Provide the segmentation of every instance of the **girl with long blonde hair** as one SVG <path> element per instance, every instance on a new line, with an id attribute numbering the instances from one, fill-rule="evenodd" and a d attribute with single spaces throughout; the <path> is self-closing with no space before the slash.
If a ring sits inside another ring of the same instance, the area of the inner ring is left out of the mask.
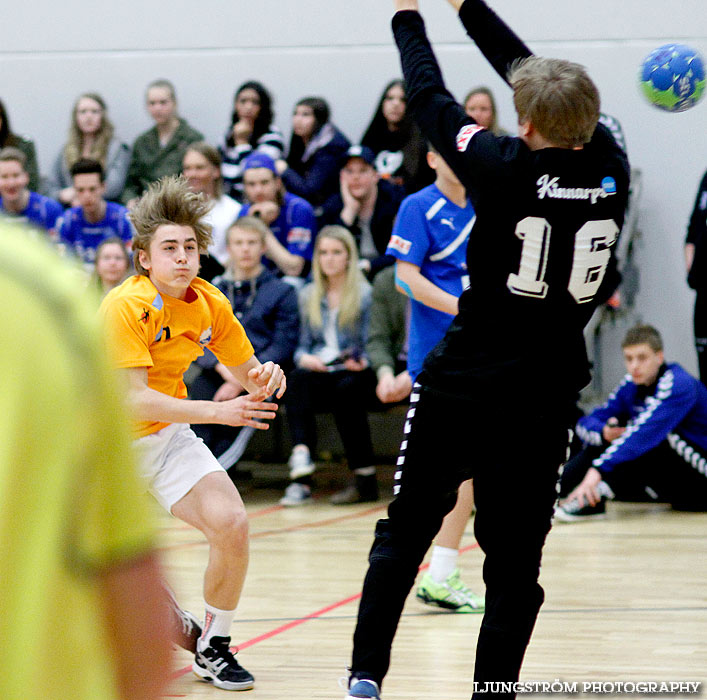
<path id="1" fill-rule="evenodd" d="M 71 166 L 79 160 L 84 158 L 99 161 L 104 168 L 106 189 L 105 198 L 109 200 L 118 200 L 123 190 L 130 160 L 130 152 L 127 146 L 116 137 L 114 127 L 108 116 L 106 103 L 98 93 L 87 92 L 79 96 L 74 104 L 67 140 L 55 160 L 49 194 L 66 206 L 75 206 L 75 194 L 70 173 Z"/>
<path id="2" fill-rule="evenodd" d="M 291 481 L 280 503 L 287 506 L 297 506 L 311 501 L 312 475 L 315 469 L 313 456 L 316 452 L 316 412 L 332 412 L 340 435 L 349 468 L 353 473 L 353 483 L 332 497 L 334 505 L 378 500 L 378 490 L 366 407 L 375 390 L 375 376 L 369 366 L 365 352 L 371 303 L 371 287 L 360 272 L 355 241 L 348 230 L 340 226 L 325 226 L 316 238 L 312 267 L 313 281 L 300 291 L 300 339 L 295 355 L 296 368 L 290 375 L 285 399 L 288 420 L 294 446 L 289 461 Z"/>

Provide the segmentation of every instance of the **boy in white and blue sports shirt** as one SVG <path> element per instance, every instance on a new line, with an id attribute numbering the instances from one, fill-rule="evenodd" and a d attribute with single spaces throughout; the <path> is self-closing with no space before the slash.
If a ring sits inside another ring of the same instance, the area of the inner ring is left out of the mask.
<path id="1" fill-rule="evenodd" d="M 605 516 L 605 500 L 613 498 L 650 498 L 668 501 L 675 509 L 707 510 L 707 388 L 676 363 L 665 364 L 661 336 L 655 328 L 640 324 L 628 331 L 622 345 L 627 374 L 605 403 L 578 421 L 577 433 L 584 443 L 584 449 L 565 465 L 560 482 L 560 495 L 565 497 L 556 509 L 555 518 L 566 523 Z"/>
<path id="2" fill-rule="evenodd" d="M 408 371 L 413 382 L 421 370 L 425 356 L 442 338 L 458 310 L 458 298 L 468 285 L 466 251 L 470 232 L 475 220 L 475 212 L 463 186 L 440 155 L 430 146 L 427 157 L 428 164 L 437 172 L 435 182 L 403 200 L 396 221 L 386 253 L 396 258 L 396 286 L 411 299 L 408 357 Z"/>
<path id="3" fill-rule="evenodd" d="M 80 159 L 70 169 L 74 188 L 79 205 L 71 208 L 65 212 L 59 228 L 59 241 L 78 257 L 89 269 L 93 269 L 98 246 L 107 238 L 118 237 L 130 248 L 133 236 L 133 228 L 129 220 L 127 208 L 114 202 L 108 202 L 104 199 L 105 189 L 105 175 L 102 165 L 97 161 L 90 159 Z"/>
<path id="4" fill-rule="evenodd" d="M 58 202 L 28 189 L 30 177 L 26 169 L 26 156 L 23 151 L 13 147 L 5 147 L 0 152 L 0 214 L 27 222 L 34 229 L 45 231 L 53 239 L 62 216 L 63 208 Z"/>
<path id="5" fill-rule="evenodd" d="M 400 208 L 386 254 L 396 258 L 396 286 L 411 299 L 408 335 L 407 368 L 410 379 L 414 383 L 428 352 L 442 339 L 458 310 L 458 299 L 468 284 L 466 252 L 470 232 L 475 220 L 474 210 L 463 185 L 436 150 L 430 146 L 427 155 L 427 162 L 436 173 L 435 183 L 404 199 Z M 456 505 L 445 520 L 435 538 L 429 569 L 422 578 L 416 592 L 417 598 L 428 604 L 464 613 L 484 612 L 484 596 L 473 593 L 461 580 L 457 563 L 459 546 L 473 507 L 473 490 L 471 481 L 466 481 L 460 487 Z"/>

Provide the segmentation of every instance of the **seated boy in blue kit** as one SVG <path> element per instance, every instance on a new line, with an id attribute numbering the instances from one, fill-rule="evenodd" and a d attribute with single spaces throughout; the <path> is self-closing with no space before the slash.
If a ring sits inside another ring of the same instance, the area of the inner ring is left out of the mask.
<path id="1" fill-rule="evenodd" d="M 97 161 L 89 159 L 81 159 L 72 166 L 70 171 L 76 196 L 80 204 L 67 210 L 64 214 L 59 230 L 60 243 L 65 245 L 91 269 L 94 265 L 98 246 L 107 238 L 118 237 L 129 247 L 132 240 L 133 230 L 128 215 L 127 208 L 114 202 L 108 202 L 104 199 L 105 189 L 105 175 L 102 165 Z"/>
<path id="2" fill-rule="evenodd" d="M 26 155 L 20 150 L 13 147 L 5 147 L 0 152 L 0 214 L 26 221 L 29 225 L 54 237 L 63 213 L 63 207 L 56 201 L 28 189 L 30 175 L 26 171 Z"/>
<path id="3" fill-rule="evenodd" d="M 606 499 L 647 497 L 668 501 L 676 509 L 707 510 L 707 388 L 676 363 L 665 363 L 661 336 L 655 327 L 640 325 L 629 330 L 621 345 L 628 373 L 606 402 L 578 421 L 577 433 L 584 443 L 584 449 L 565 465 L 560 482 L 562 500 L 555 513 L 556 520 L 568 522 L 604 517 Z"/>

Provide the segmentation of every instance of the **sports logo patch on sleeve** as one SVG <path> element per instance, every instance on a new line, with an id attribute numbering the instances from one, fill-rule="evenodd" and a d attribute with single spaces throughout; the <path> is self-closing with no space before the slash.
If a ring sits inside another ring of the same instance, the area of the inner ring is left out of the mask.
<path id="1" fill-rule="evenodd" d="M 485 128 L 477 124 L 469 124 L 461 128 L 456 137 L 456 147 L 459 152 L 464 152 L 467 148 L 470 141 L 475 134 L 481 131 L 485 130 Z"/>
<path id="2" fill-rule="evenodd" d="M 287 238 L 287 242 L 304 246 L 308 245 L 311 241 L 312 233 L 309 229 L 298 227 L 294 227 L 288 231 Z"/>
<path id="3" fill-rule="evenodd" d="M 411 241 L 404 239 L 399 236 L 394 234 L 392 235 L 388 245 L 388 247 L 397 251 L 406 256 L 409 252 L 411 247 Z"/>

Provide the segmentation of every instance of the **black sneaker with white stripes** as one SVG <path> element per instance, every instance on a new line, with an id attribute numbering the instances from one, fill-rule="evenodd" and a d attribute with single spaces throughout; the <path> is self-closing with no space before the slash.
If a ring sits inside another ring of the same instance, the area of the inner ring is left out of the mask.
<path id="1" fill-rule="evenodd" d="M 200 651 L 197 649 L 192 669 L 195 674 L 204 681 L 209 682 L 220 689 L 238 691 L 251 689 L 254 685 L 254 677 L 238 663 L 234 655 L 229 648 L 231 637 L 225 637 L 213 636 L 210 641 L 209 646 Z"/>

